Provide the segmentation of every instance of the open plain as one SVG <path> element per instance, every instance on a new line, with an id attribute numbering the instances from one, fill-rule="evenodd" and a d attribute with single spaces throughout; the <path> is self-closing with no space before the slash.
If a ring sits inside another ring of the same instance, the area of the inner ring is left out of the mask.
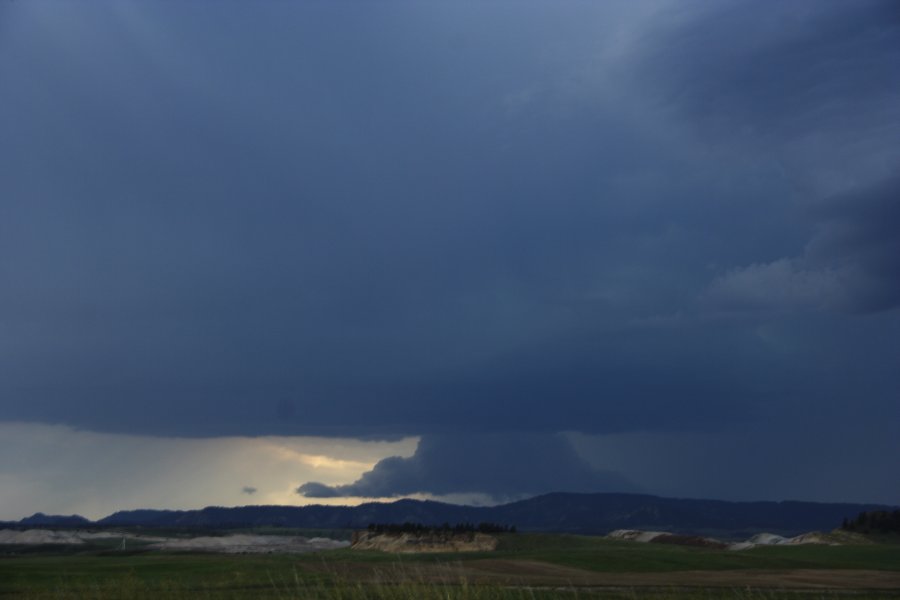
<path id="1" fill-rule="evenodd" d="M 821 545 L 763 546 L 737 551 L 703 547 L 640 543 L 589 536 L 538 534 L 500 535 L 496 550 L 487 552 L 400 554 L 343 548 L 307 553 L 240 554 L 178 549 L 172 545 L 163 550 L 149 544 L 121 549 L 121 535 L 101 537 L 76 545 L 3 546 L 0 561 L 0 598 L 463 598 L 719 598 L 900 598 L 900 546 L 897 542 L 834 546 Z M 301 537 L 304 532 L 282 532 L 289 537 Z"/>

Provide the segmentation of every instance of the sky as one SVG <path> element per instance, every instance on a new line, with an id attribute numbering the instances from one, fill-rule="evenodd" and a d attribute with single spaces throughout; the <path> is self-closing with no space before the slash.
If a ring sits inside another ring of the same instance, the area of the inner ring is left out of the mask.
<path id="1" fill-rule="evenodd" d="M 899 503 L 900 435 L 900 38 L 900 8 L 892 0 L 510 2 L 19 0 L 0 2 L 0 488 L 0 519 L 20 518 L 36 510 L 98 517 L 123 508 L 191 508 L 209 505 L 342 503 L 410 496 L 490 504 L 551 491 L 632 492 L 739 500 L 786 499 Z"/>

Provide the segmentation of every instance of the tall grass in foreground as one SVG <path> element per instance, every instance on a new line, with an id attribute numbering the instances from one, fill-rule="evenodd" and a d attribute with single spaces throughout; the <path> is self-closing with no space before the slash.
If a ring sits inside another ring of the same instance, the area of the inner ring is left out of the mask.
<path id="1" fill-rule="evenodd" d="M 332 582 L 303 580 L 295 571 L 293 578 L 279 580 L 273 577 L 267 586 L 228 587 L 197 585 L 160 581 L 151 583 L 132 577 L 101 583 L 69 587 L 65 585 L 8 596 L 30 600 L 113 600 L 201 599 L 220 600 L 274 599 L 281 600 L 542 600 L 557 598 L 625 600 L 651 599 L 656 600 L 881 600 L 900 597 L 900 592 L 817 590 L 796 591 L 746 588 L 654 588 L 498 586 L 474 584 L 465 581 L 440 583 L 410 581 L 399 583 L 373 581 L 367 582 L 336 581 Z"/>

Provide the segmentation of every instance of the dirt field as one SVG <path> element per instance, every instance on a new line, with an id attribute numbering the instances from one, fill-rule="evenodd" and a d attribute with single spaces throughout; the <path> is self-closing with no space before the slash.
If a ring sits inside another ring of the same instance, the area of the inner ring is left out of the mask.
<path id="1" fill-rule="evenodd" d="M 382 583 L 425 582 L 511 585 L 545 587 L 564 586 L 587 587 L 744 587 L 786 589 L 900 590 L 900 572 L 840 569 L 684 571 L 657 573 L 601 573 L 537 561 L 484 559 L 453 563 L 429 564 L 425 563 L 385 564 L 362 562 L 349 562 L 324 564 L 304 564 L 303 569 L 312 572 L 330 574 L 353 580 Z"/>

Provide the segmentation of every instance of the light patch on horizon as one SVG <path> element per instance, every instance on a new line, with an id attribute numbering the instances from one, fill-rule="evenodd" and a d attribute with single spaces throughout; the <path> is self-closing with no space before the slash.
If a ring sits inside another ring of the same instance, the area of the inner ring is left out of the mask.
<path id="1" fill-rule="evenodd" d="M 0 425 L 0 453 L 5 457 L 0 476 L 0 520 L 17 520 L 39 511 L 49 514 L 78 514 L 95 520 L 116 511 L 141 508 L 181 509 L 252 504 L 300 505 L 309 504 L 356 504 L 374 500 L 357 498 L 311 500 L 294 493 L 297 485 L 312 478 L 336 485 L 352 481 L 387 456 L 411 456 L 419 440 L 407 437 L 398 441 L 362 441 L 351 439 L 271 436 L 263 437 L 171 438 L 88 432 L 65 426 L 3 421 Z"/>
<path id="2" fill-rule="evenodd" d="M 352 460 L 336 458 L 321 454 L 311 454 L 298 451 L 294 448 L 286 447 L 275 442 L 265 448 L 276 459 L 288 461 L 294 461 L 299 465 L 303 465 L 318 470 L 333 470 L 345 472 L 367 470 L 373 467 L 374 463 L 368 461 Z"/>

